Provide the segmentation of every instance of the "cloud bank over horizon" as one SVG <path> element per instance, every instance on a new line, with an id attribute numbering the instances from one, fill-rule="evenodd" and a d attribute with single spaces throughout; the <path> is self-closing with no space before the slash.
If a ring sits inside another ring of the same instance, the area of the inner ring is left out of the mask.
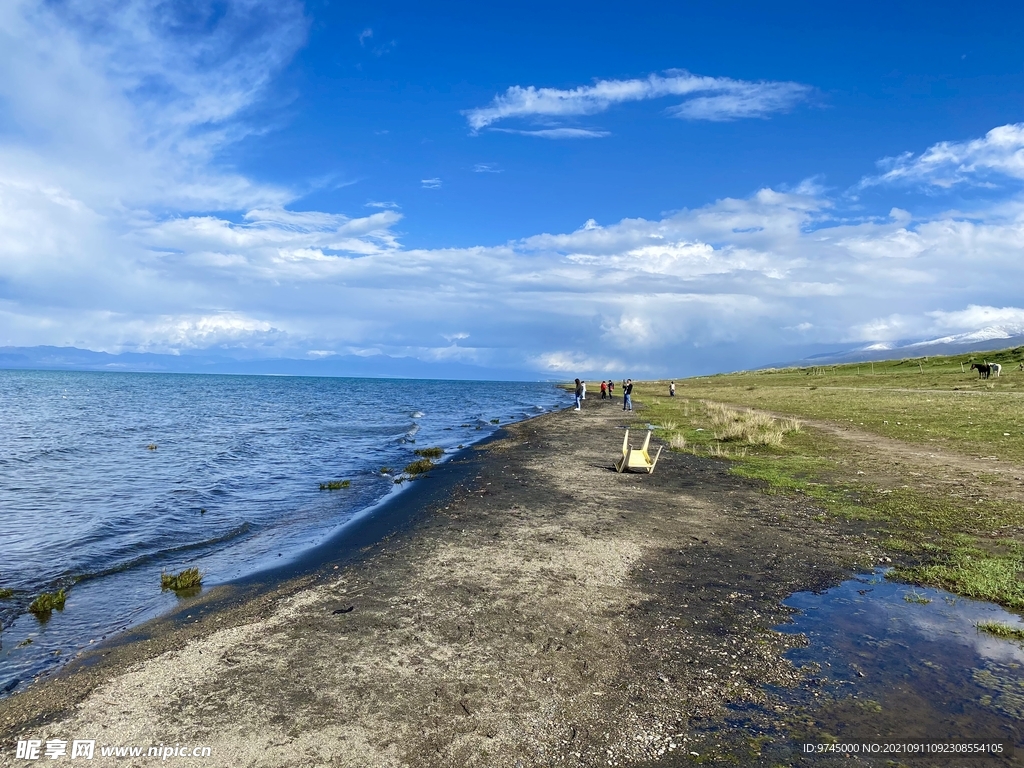
<path id="1" fill-rule="evenodd" d="M 940 143 L 886 160 L 850 192 L 828 192 L 817 180 L 781 179 L 774 185 L 651 216 L 587 221 L 559 232 L 524 232 L 509 241 L 429 248 L 405 246 L 416 223 L 398 202 L 367 202 L 358 216 L 305 206 L 298 190 L 245 175 L 223 160 L 226 151 L 266 127 L 253 117 L 275 79 L 305 43 L 309 22 L 300 3 L 232 0 L 219 13 L 177 15 L 174 4 L 66 2 L 62 11 L 19 0 L 0 9 L 0 295 L 0 346 L 71 345 L 104 351 L 184 352 L 216 347 L 259 355 L 314 358 L 332 354 L 387 354 L 478 365 L 551 374 L 677 375 L 714 366 L 746 367 L 785 360 L 814 347 L 950 335 L 994 324 L 1024 323 L 1020 292 L 1024 230 L 1024 123 L 997 126 L 981 137 Z M 744 81 L 674 72 L 633 80 L 606 81 L 568 90 L 511 87 L 487 106 L 464 113 L 472 130 L 513 131 L 550 138 L 600 138 L 600 129 L 566 126 L 507 128 L 503 120 L 595 115 L 625 102 L 674 96 L 685 99 L 669 108 L 670 116 L 711 123 L 780 113 L 809 98 L 813 88 L 794 82 Z M 1000 194 L 943 210 L 907 208 L 903 191 L 912 185 L 934 195 L 959 187 L 1000 188 Z M 410 187 L 436 199 L 455 184 L 418 174 Z M 467 164 L 467 174 L 498 181 L 513 174 L 492 162 Z M 855 199 L 866 193 L 889 200 L 884 216 L 868 213 Z"/>

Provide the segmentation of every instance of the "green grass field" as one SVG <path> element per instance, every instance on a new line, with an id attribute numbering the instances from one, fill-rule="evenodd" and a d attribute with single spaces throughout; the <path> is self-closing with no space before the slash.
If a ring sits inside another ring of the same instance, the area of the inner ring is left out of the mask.
<path id="1" fill-rule="evenodd" d="M 873 528 L 895 561 L 892 576 L 909 582 L 943 587 L 961 595 L 991 600 L 1013 608 L 1024 608 L 1024 443 L 1024 347 L 970 356 L 921 358 L 825 367 L 777 369 L 676 380 L 677 397 L 668 398 L 668 381 L 636 384 L 633 397 L 647 407 L 643 417 L 659 427 L 656 433 L 674 449 L 732 460 L 734 473 L 763 481 L 767 493 L 800 493 L 816 499 L 828 516 L 863 521 Z M 979 380 L 969 363 L 985 360 L 1003 365 L 1001 377 Z"/>

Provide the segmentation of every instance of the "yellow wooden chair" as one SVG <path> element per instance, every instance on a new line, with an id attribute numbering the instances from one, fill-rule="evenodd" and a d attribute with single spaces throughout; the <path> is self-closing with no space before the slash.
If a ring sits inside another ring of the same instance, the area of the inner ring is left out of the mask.
<path id="1" fill-rule="evenodd" d="M 622 451 L 622 458 L 616 462 L 615 466 L 618 473 L 628 470 L 641 471 L 652 473 L 659 458 L 663 447 L 659 447 L 656 456 L 651 460 L 648 450 L 651 434 L 651 430 L 647 431 L 642 447 L 637 449 L 629 445 L 629 430 L 627 429 L 624 437 Z"/>

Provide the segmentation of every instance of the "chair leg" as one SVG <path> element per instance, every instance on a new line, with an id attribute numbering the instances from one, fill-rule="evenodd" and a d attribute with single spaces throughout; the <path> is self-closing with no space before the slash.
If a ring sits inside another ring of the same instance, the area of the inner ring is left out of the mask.
<path id="1" fill-rule="evenodd" d="M 648 471 L 649 474 L 652 474 L 657 463 L 664 446 L 659 446 L 658 450 L 652 462 Z"/>
<path id="2" fill-rule="evenodd" d="M 617 472 L 621 473 L 627 469 L 629 465 L 629 461 L 632 450 L 632 448 L 627 447 L 626 451 L 623 456 L 620 463 L 617 466 Z"/>

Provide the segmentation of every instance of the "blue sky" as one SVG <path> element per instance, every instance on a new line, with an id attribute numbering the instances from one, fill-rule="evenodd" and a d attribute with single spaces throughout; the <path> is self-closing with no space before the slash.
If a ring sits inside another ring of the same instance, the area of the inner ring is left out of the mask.
<path id="1" fill-rule="evenodd" d="M 629 9 L 619 4 L 405 4 L 230 0 L 190 2 L 13 1 L 0 7 L 0 345 L 66 344 L 108 351 L 188 352 L 214 348 L 248 356 L 402 355 L 550 375 L 669 375 L 768 364 L 849 345 L 946 336 L 992 327 L 1024 333 L 1024 299 L 1019 298 L 1024 242 L 1024 9 L 1016 4 L 867 3 L 854 9 L 818 3 L 671 3 Z"/>

